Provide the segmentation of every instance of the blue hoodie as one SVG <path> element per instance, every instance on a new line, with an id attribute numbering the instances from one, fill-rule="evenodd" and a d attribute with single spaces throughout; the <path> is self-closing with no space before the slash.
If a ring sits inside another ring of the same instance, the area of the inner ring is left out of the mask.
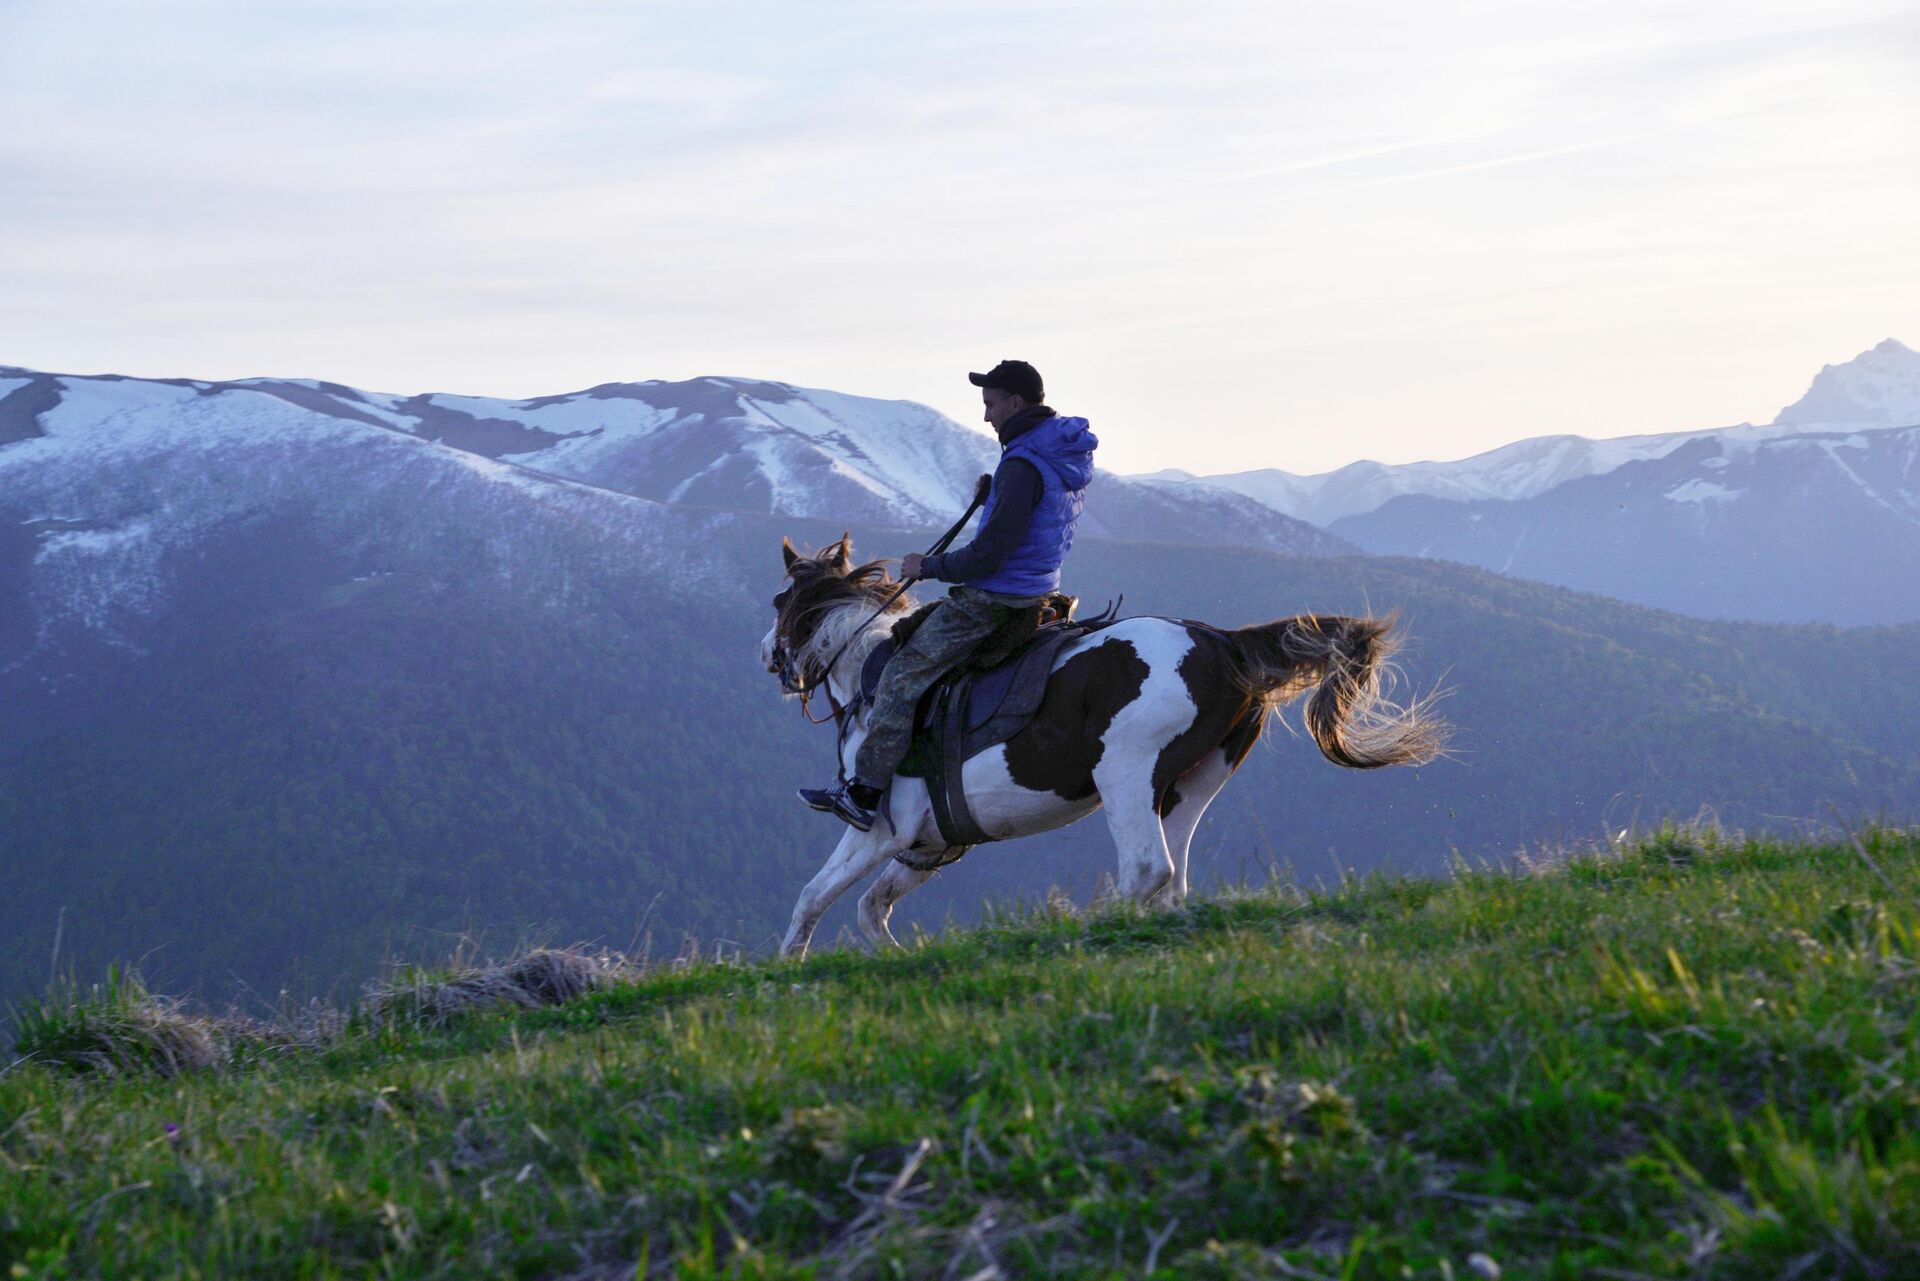
<path id="1" fill-rule="evenodd" d="M 1043 490 L 1025 537 L 996 570 L 962 584 L 970 588 L 1016 596 L 1038 596 L 1059 589 L 1061 568 L 1084 504 L 1085 490 L 1093 475 L 1092 456 L 1098 442 L 1084 418 L 1053 415 L 1018 436 L 1003 448 L 1002 461 L 1017 456 L 1030 462 L 1040 474 Z M 991 519 L 999 494 L 991 492 L 981 514 L 981 529 Z"/>

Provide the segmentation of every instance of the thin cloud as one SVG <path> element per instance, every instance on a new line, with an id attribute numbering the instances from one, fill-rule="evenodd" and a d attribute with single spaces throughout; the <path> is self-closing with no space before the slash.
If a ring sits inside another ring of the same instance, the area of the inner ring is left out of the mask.
<path id="1" fill-rule="evenodd" d="M 1275 196 L 1273 200 L 1298 200 L 1353 192 L 1532 163 L 1669 136 L 1693 126 L 1677 125 L 1581 141 L 1519 153 L 1400 173 L 1333 186 Z"/>

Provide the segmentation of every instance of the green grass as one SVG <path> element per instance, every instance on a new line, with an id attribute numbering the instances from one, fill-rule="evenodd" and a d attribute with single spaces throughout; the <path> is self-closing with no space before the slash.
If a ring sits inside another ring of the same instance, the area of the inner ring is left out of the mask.
<path id="1" fill-rule="evenodd" d="M 1305 1277 L 1474 1277 L 1494 1263 L 1509 1277 L 1899 1277 L 1920 1275 L 1920 835 L 1880 829 L 1864 837 L 1884 883 L 1850 845 L 1735 841 L 1675 833 L 1529 877 L 1465 871 L 1448 883 L 1370 878 L 1325 894 L 1253 892 L 1162 913 L 1038 914 L 936 938 L 898 954 L 825 953 L 804 964 L 709 965 L 654 972 L 546 1009 L 479 1013 L 436 1028 L 361 1019 L 322 1049 L 257 1057 L 217 1071 L 99 1074 L 31 1061 L 0 1075 L 0 1276 L 405 1277 L 1142 1277 Z"/>

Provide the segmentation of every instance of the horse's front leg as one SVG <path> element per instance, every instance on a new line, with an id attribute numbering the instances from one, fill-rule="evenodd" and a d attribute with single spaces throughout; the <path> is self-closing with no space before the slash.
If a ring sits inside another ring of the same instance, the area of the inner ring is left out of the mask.
<path id="1" fill-rule="evenodd" d="M 898 836 L 882 820 L 873 831 L 863 833 L 849 827 L 832 855 L 802 891 L 796 903 L 790 927 L 781 948 L 782 957 L 804 958 L 820 919 L 835 900 L 852 885 L 887 861 L 899 846 Z"/>

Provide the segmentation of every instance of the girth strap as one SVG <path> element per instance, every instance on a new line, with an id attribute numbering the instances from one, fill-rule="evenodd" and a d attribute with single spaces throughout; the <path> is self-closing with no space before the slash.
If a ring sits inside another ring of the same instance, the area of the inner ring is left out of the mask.
<path id="1" fill-rule="evenodd" d="M 939 767 L 934 778 L 928 780 L 935 818 L 943 837 L 951 846 L 972 846 L 993 839 L 978 826 L 966 797 L 963 779 L 966 757 L 967 703 L 971 682 L 960 678 L 952 682 L 944 692 L 944 714 L 940 719 Z"/>

